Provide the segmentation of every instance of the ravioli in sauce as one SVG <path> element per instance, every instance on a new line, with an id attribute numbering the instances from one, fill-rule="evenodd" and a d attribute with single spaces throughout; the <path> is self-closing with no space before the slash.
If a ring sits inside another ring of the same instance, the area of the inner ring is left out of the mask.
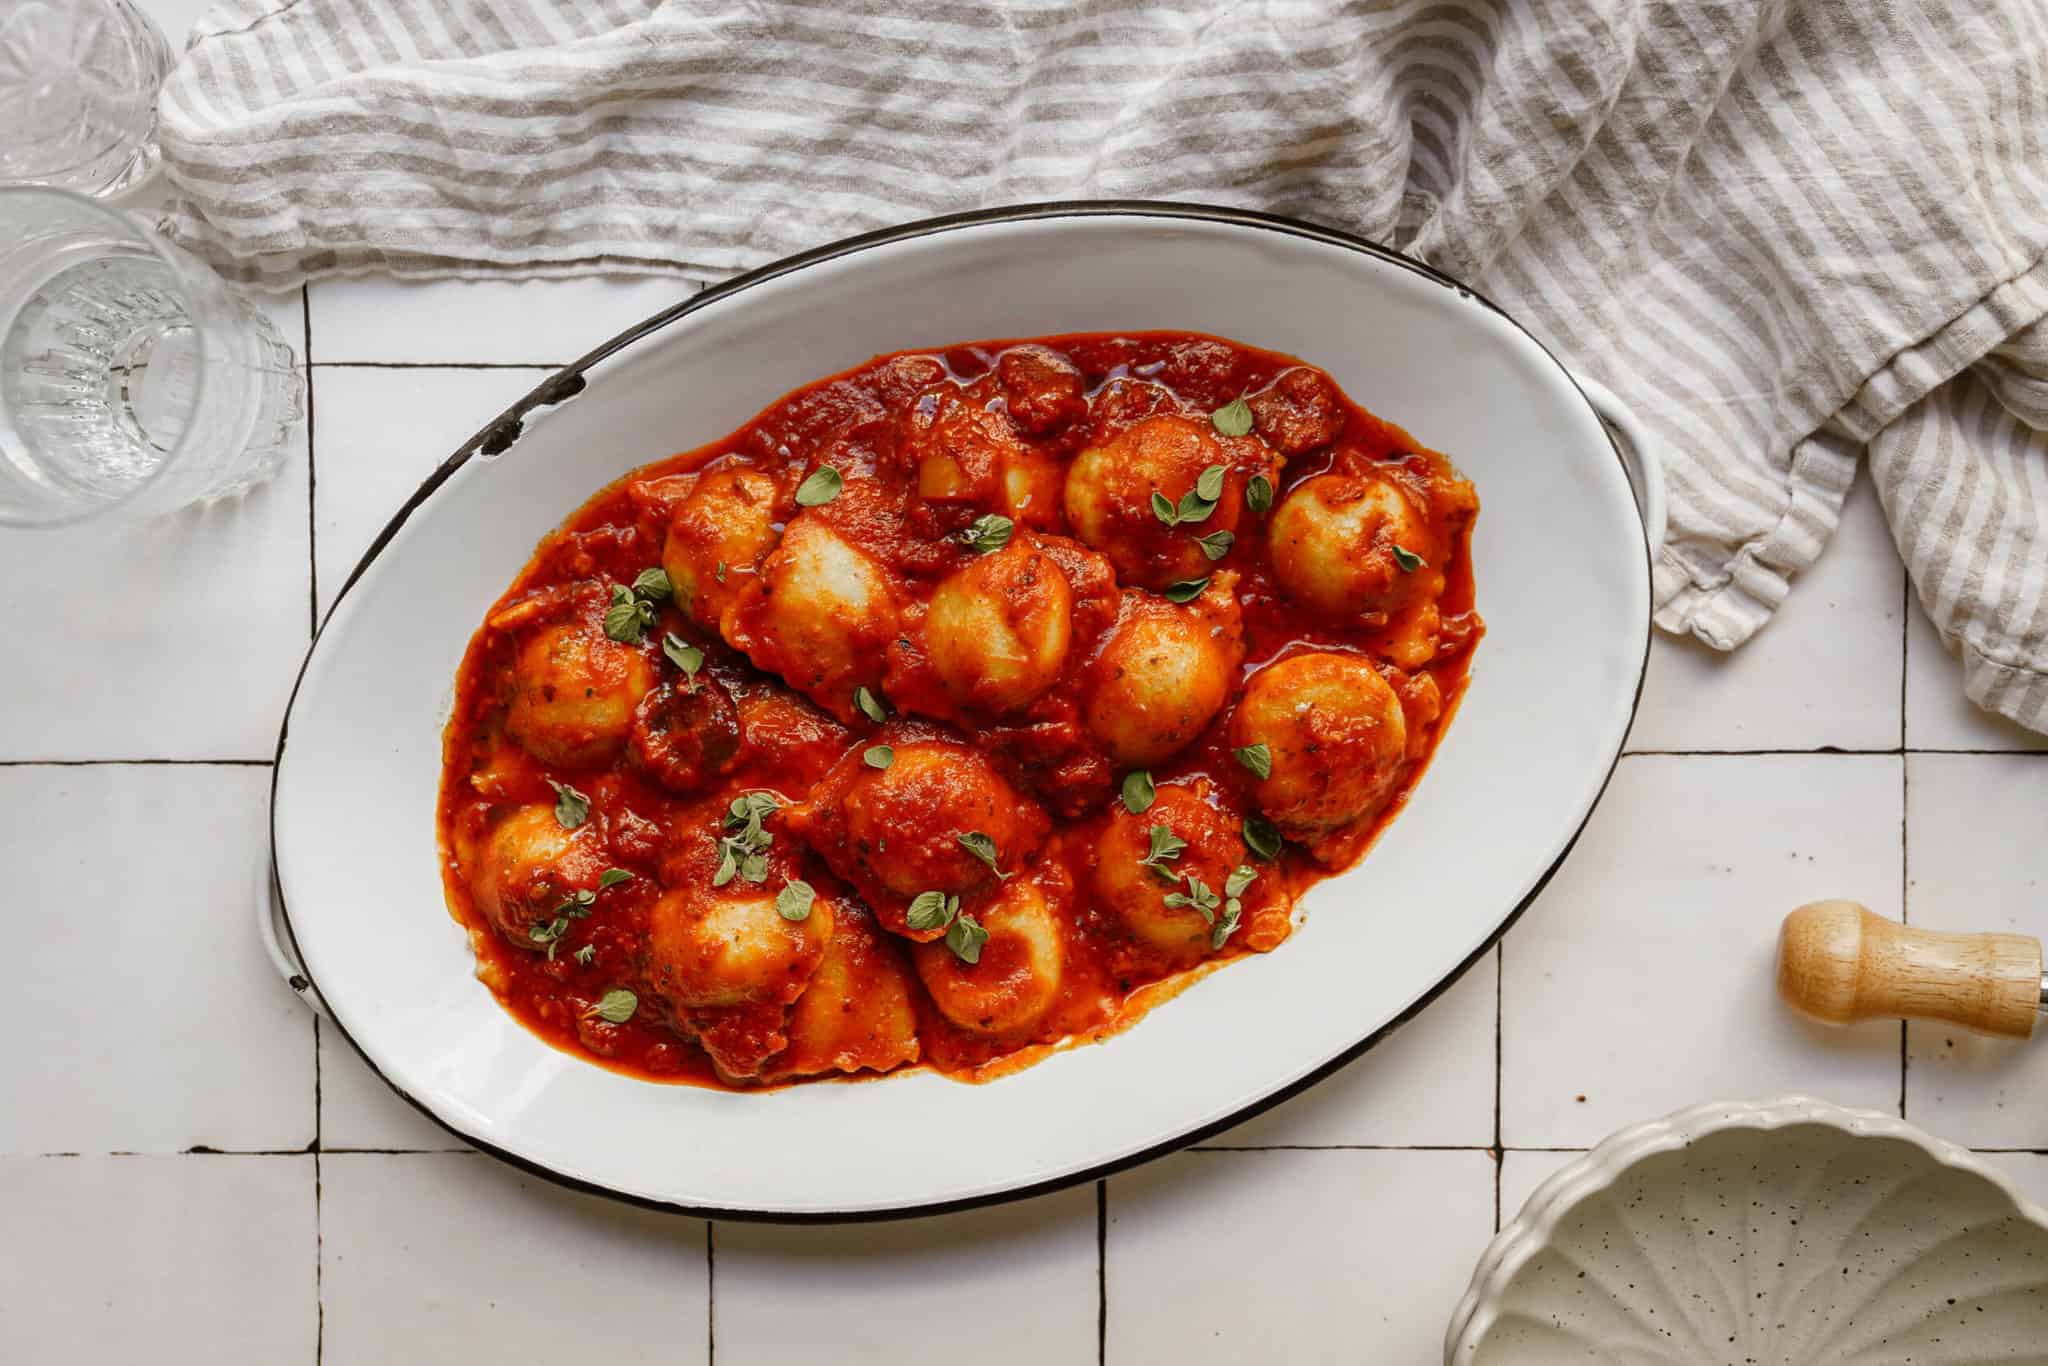
<path id="1" fill-rule="evenodd" d="M 1480 635 L 1468 555 L 1477 495 L 1447 459 L 1349 401 L 1321 369 L 1210 336 L 1132 332 L 984 342 L 887 356 L 793 392 L 725 439 L 643 468 L 598 492 L 543 542 L 469 643 L 446 736 L 440 819 L 448 903 L 471 934 L 480 977 L 522 1022 L 557 1046 L 644 1078 L 746 1088 L 923 1066 L 978 1081 L 1123 1028 L 1207 970 L 1286 941 L 1301 891 L 1358 861 L 1413 787 L 1451 715 Z"/>

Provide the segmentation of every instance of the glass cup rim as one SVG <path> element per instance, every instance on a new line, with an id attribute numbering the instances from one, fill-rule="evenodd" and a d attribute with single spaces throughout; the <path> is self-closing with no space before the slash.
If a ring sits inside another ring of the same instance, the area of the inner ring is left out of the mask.
<path id="1" fill-rule="evenodd" d="M 155 48 L 161 50 L 167 62 L 171 55 L 160 26 L 132 0 L 72 0 L 73 5 L 92 4 L 101 10 L 122 16 L 129 22 L 125 36 L 130 50 Z M 85 154 L 79 159 L 62 165 L 42 167 L 32 173 L 40 176 L 61 175 L 93 160 L 92 154 Z M 63 189 L 40 179 L 11 183 L 1 188 L 25 187 Z M 103 185 L 91 196 L 96 198 L 109 192 Z M 167 72 L 158 76 L 157 87 L 159 91 L 167 76 Z M 113 184 L 120 185 L 121 177 L 117 176 Z"/>
<path id="2" fill-rule="evenodd" d="M 48 197 L 67 202 L 121 230 L 125 236 L 142 243 L 179 278 L 179 295 L 190 293 L 184 281 L 194 263 L 172 255 L 169 244 L 125 211 L 82 192 L 63 187 L 37 184 L 0 185 L 0 205 L 9 199 Z M 59 516 L 28 521 L 16 521 L 0 511 L 0 524 L 32 529 L 53 528 L 74 525 L 127 508 L 154 487 L 187 448 L 193 429 L 189 425 L 155 468 L 117 497 L 100 501 Z M 206 328 L 196 322 L 191 326 L 198 359 L 194 381 L 194 407 L 201 405 L 206 397 L 212 347 Z"/>

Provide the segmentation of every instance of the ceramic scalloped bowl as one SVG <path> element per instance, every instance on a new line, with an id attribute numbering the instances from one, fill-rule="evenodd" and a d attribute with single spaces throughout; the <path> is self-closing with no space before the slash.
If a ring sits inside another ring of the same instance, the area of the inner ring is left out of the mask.
<path id="1" fill-rule="evenodd" d="M 2048 1215 L 1966 1150 L 1930 1137 L 1893 1117 L 1792 1097 L 1772 1102 L 1705 1105 L 1618 1133 L 1543 1184 L 1487 1250 L 1451 1323 L 1444 1356 L 1449 1366 L 1549 1366 L 1620 1361 L 1635 1366 L 1961 1366 L 1965 1363 L 2048 1362 Z"/>

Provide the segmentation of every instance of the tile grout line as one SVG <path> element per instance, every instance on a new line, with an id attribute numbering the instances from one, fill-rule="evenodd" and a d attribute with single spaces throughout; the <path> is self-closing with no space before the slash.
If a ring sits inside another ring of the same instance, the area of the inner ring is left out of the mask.
<path id="1" fill-rule="evenodd" d="M 201 758 L 195 759 L 158 757 L 154 758 L 93 759 L 16 759 L 0 760 L 0 768 L 132 766 L 251 767 L 270 767 L 274 761 L 269 758 L 252 759 L 246 758 L 225 759 L 215 758 Z"/>
<path id="2" fill-rule="evenodd" d="M 1900 893 L 1901 923 L 1910 925 L 1909 891 L 1910 885 L 1910 851 L 1909 818 L 1910 790 L 1909 759 L 1903 756 L 1901 760 Z M 1900 1041 L 1900 1082 L 1898 1109 L 1902 1120 L 1907 1117 L 1907 1102 L 1910 1043 L 1910 1022 L 1903 1019 L 1899 1021 Z"/>
<path id="3" fill-rule="evenodd" d="M 1901 600 L 1901 663 L 1899 687 L 1899 699 L 1900 703 L 1898 741 L 1901 753 L 1907 750 L 1909 741 L 1908 724 L 1908 692 L 1910 673 L 1911 635 L 1910 624 L 1912 608 L 1911 597 L 1911 580 L 1909 575 L 1902 575 Z"/>
<path id="4" fill-rule="evenodd" d="M 1504 1067 L 1504 939 L 1495 945 L 1496 991 L 1494 1118 L 1492 1153 L 1494 1163 L 1493 1184 L 1494 1210 L 1494 1227 L 1496 1234 L 1502 1226 L 1502 1191 L 1504 1171 L 1503 1121 Z"/>
<path id="5" fill-rule="evenodd" d="M 322 1035 L 320 1014 L 313 1012 L 315 1133 L 313 1144 L 316 1249 L 315 1270 L 316 1305 L 316 1347 L 315 1366 L 324 1362 L 324 1261 L 323 1080 L 321 1060 Z"/>
<path id="6" fill-rule="evenodd" d="M 1108 1307 L 1107 1284 L 1107 1179 L 1101 1179 L 1096 1182 L 1096 1221 L 1098 1268 L 1097 1366 L 1106 1366 Z"/>
<path id="7" fill-rule="evenodd" d="M 307 285 L 301 284 L 303 344 L 306 371 L 305 409 L 308 468 L 307 522 L 309 567 L 309 640 L 318 635 L 319 605 L 317 551 L 317 463 L 315 430 L 316 408 L 310 298 Z"/>
<path id="8" fill-rule="evenodd" d="M 1901 798 L 1900 838 L 1900 911 L 1902 924 L 1909 924 L 1910 848 L 1909 825 L 1910 782 L 1908 748 L 1908 690 L 1910 674 L 1911 630 L 1911 576 L 1902 574 L 1901 597 L 1901 653 L 1899 726 Z M 1899 1081 L 1898 1114 L 1903 1121 L 1907 1117 L 1910 1040 L 1910 1023 L 1902 1019 L 1899 1023 Z"/>

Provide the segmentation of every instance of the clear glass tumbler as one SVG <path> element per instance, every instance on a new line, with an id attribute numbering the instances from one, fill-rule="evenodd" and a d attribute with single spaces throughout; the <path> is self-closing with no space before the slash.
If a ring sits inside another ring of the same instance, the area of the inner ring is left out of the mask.
<path id="1" fill-rule="evenodd" d="M 77 193 L 42 187 L 0 187 L 0 524 L 51 525 L 102 515 L 147 516 L 247 490 L 277 472 L 303 409 L 304 384 L 291 350 L 264 316 L 202 263 L 120 211 Z"/>
<path id="2" fill-rule="evenodd" d="M 158 161 L 156 104 L 158 91 L 171 65 L 171 53 L 161 31 L 128 0 L 0 0 L 0 183 L 47 184 L 105 196 L 147 180 Z"/>

